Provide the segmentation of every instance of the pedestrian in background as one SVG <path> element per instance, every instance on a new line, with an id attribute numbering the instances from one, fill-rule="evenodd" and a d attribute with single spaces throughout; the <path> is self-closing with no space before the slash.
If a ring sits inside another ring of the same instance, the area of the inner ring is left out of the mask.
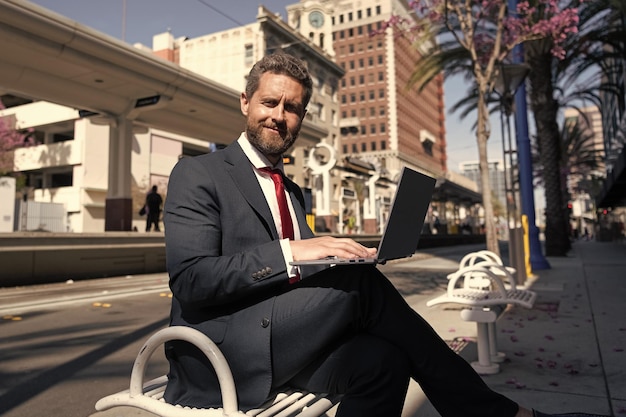
<path id="1" fill-rule="evenodd" d="M 154 224 L 154 231 L 160 231 L 159 223 L 163 201 L 161 196 L 157 191 L 157 186 L 153 185 L 150 191 L 146 197 L 145 207 L 147 212 L 146 228 L 146 232 L 150 231 Z"/>

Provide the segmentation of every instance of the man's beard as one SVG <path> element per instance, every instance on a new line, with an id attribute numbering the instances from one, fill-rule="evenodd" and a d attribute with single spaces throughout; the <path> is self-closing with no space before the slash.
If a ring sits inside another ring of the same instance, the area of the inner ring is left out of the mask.
<path id="1" fill-rule="evenodd" d="M 287 129 L 279 131 L 281 132 L 285 132 L 285 136 L 283 139 L 278 133 L 275 135 L 269 136 L 269 132 L 264 131 L 264 125 L 253 125 L 252 123 L 248 122 L 246 126 L 246 132 L 249 142 L 264 155 L 279 156 L 283 155 L 294 143 L 297 138 L 300 129 L 299 128 L 293 131 Z"/>

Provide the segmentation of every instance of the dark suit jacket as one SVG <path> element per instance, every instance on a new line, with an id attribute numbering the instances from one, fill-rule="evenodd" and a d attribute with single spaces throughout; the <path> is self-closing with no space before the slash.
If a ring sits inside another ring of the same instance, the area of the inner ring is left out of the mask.
<path id="1" fill-rule="evenodd" d="M 164 213 L 167 263 L 173 297 L 171 312 L 171 324 L 190 326 L 203 332 L 219 345 L 228 360 L 234 375 L 241 408 L 257 407 L 268 396 L 272 382 L 270 342 L 272 310 L 275 296 L 288 289 L 288 276 L 279 242 L 279 237 L 268 205 L 255 176 L 252 165 L 236 142 L 221 151 L 192 158 L 184 158 L 174 168 L 170 177 Z M 173 403 L 206 407 L 221 403 L 210 366 L 196 350 L 182 341 L 166 345 L 166 354 L 170 363 L 170 380 L 166 393 L 166 400 Z M 314 236 L 307 226 L 302 192 L 295 183 L 286 179 L 285 184 L 295 209 L 302 239 Z M 304 279 L 308 271 L 303 271 Z"/>

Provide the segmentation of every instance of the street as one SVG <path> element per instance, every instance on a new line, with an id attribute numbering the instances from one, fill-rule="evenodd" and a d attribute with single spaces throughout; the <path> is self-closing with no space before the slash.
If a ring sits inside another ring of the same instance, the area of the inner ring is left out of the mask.
<path id="1" fill-rule="evenodd" d="M 0 290 L 1 333 L 0 346 L 0 416 L 49 416 L 85 417 L 94 412 L 94 403 L 105 393 L 111 393 L 127 387 L 133 360 L 141 345 L 151 333 L 167 324 L 170 300 L 166 274 L 137 277 L 86 281 Z M 164 374 L 167 368 L 164 362 L 155 356 L 154 367 L 148 370 L 150 374 Z"/>

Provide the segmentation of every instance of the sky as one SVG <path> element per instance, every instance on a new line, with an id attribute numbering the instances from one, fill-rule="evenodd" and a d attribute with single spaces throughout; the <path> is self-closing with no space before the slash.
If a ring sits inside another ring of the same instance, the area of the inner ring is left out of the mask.
<path id="1" fill-rule="evenodd" d="M 185 36 L 192 38 L 256 22 L 258 6 L 262 4 L 269 10 L 286 18 L 286 6 L 297 2 L 299 0 L 105 0 L 32 0 L 31 2 L 91 28 L 131 44 L 139 43 L 152 47 L 152 36 L 168 31 L 176 38 Z M 459 99 L 467 90 L 467 86 L 459 77 L 445 81 L 444 87 L 444 101 L 446 109 L 446 132 L 448 163 L 448 170 L 458 171 L 458 166 L 461 161 L 478 160 L 478 155 L 475 134 L 471 129 L 476 114 L 471 115 L 462 122 L 456 114 L 450 114 L 447 109 Z M 497 121 L 492 126 L 492 133 L 489 143 L 489 159 L 502 159 L 500 127 Z"/>

